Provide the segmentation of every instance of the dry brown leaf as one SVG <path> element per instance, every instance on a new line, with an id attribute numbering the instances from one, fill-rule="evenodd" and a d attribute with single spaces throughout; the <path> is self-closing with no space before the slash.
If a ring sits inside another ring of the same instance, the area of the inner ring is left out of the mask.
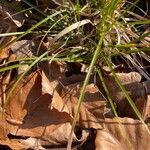
<path id="1" fill-rule="evenodd" d="M 11 74 L 12 70 L 5 72 L 2 76 L 0 80 L 0 109 L 3 109 L 1 107 L 3 106 L 6 100 L 6 90 L 9 84 L 11 78 Z M 10 61 L 12 61 L 16 59 L 16 56 L 13 54 L 11 54 L 8 59 L 8 63 Z"/>
<path id="2" fill-rule="evenodd" d="M 97 129 L 98 128 L 102 128 L 102 124 L 99 123 L 100 120 L 103 119 L 104 107 L 105 109 L 106 102 L 97 88 L 94 84 L 89 84 L 86 89 L 85 96 L 85 100 L 82 104 L 80 110 L 78 121 L 78 122 L 81 127 L 88 128 L 93 128 Z M 69 110 L 71 116 L 75 116 L 74 115 L 77 109 L 77 104 L 80 93 L 81 87 L 82 87 L 82 83 L 80 82 L 78 83 L 68 85 L 65 89 L 64 88 L 61 95 L 65 104 L 66 104 Z"/>
<path id="3" fill-rule="evenodd" d="M 118 78 L 122 81 L 122 83 L 126 89 L 128 93 L 137 107 L 143 116 L 143 109 L 145 109 L 146 99 L 146 95 L 145 88 L 142 83 L 138 82 L 140 81 L 140 76 L 136 73 L 132 72 L 134 73 L 126 73 L 128 74 L 122 73 L 124 74 L 119 74 Z M 126 99 L 125 95 L 124 94 L 119 87 L 115 81 L 111 76 L 106 76 L 108 77 L 105 77 L 106 84 L 110 92 L 110 94 L 114 102 L 117 104 L 118 108 L 118 112 L 121 116 L 125 117 L 126 116 L 130 117 L 137 118 L 134 111 L 133 110 Z M 146 82 L 145 84 L 147 87 L 150 83 L 150 82 Z"/>
<path id="4" fill-rule="evenodd" d="M 0 62 L 4 59 L 8 57 L 9 55 L 10 49 L 11 48 L 7 47 L 5 48 L 1 51 L 0 52 Z M 0 44 L 2 45 L 14 40 L 15 38 L 15 36 L 11 37 L 7 37 L 3 38 L 0 40 Z"/>
<path id="5" fill-rule="evenodd" d="M 0 5 L 0 18 L 1 22 L 0 27 L 0 33 L 3 33 L 16 32 L 17 28 L 17 27 L 14 23 L 12 19 L 9 18 L 11 17 L 10 14 L 9 15 L 8 10 L 4 10 L 7 8 L 5 8 Z M 0 38 L 0 45 L 4 45 L 8 43 L 16 38 L 15 36 L 8 36 Z M 7 47 L 3 49 L 0 53 L 0 62 L 4 59 L 8 57 L 9 55 L 9 47 Z"/>
<path id="6" fill-rule="evenodd" d="M 44 72 L 42 72 L 42 91 L 44 94 L 47 93 L 51 95 L 52 96 L 52 100 L 49 106 L 50 106 L 51 109 L 54 108 L 58 110 L 59 112 L 63 112 L 61 111 L 69 113 L 69 111 L 67 107 L 58 93 L 56 87 L 58 85 L 58 81 L 55 80 L 51 81 L 48 79 Z M 51 76 L 48 77 L 51 79 Z M 56 70 L 52 70 L 52 72 L 54 71 Z"/>
<path id="7" fill-rule="evenodd" d="M 20 141 L 19 143 L 19 140 L 13 139 L 9 140 L 10 139 L 5 140 L 0 140 L 0 143 L 1 147 L 0 148 L 5 149 L 7 145 L 7 149 L 9 149 L 9 148 L 13 150 L 23 150 L 28 148 L 24 143 L 23 145 Z"/>
<path id="8" fill-rule="evenodd" d="M 9 101 L 8 105 L 6 109 L 6 118 L 8 125 L 9 133 L 13 135 L 21 136 L 26 137 L 36 137 L 39 142 L 40 145 L 50 145 L 65 144 L 67 143 L 71 128 L 71 125 L 72 119 L 68 113 L 64 112 L 60 112 L 56 109 L 55 108 L 51 109 L 49 108 L 49 104 L 50 104 L 52 100 L 52 96 L 48 93 L 43 94 L 42 91 L 42 79 L 41 72 L 35 72 L 30 75 L 30 76 L 25 79 L 20 83 L 12 94 Z M 87 131 L 85 135 L 83 131 L 81 138 L 82 139 L 78 139 L 74 133 L 73 136 L 73 141 L 78 142 L 85 141 L 85 140 L 89 134 Z"/>
<path id="9" fill-rule="evenodd" d="M 22 41 L 18 41 L 14 43 L 10 46 L 10 48 L 17 57 L 17 58 L 21 58 L 32 57 L 35 53 L 36 52 L 35 48 L 36 50 L 35 46 L 36 47 L 34 42 L 31 40 L 20 40 Z"/>
<path id="10" fill-rule="evenodd" d="M 3 113 L 3 112 L 0 111 L 0 142 L 2 140 L 6 140 L 7 138 L 7 132 L 8 134 L 7 129 L 7 123 L 5 119 L 5 117 Z"/>
<path id="11" fill-rule="evenodd" d="M 119 150 L 126 150 L 130 149 L 135 150 L 148 150 L 150 146 L 150 136 L 149 134 L 143 125 L 140 121 L 131 119 L 132 118 L 115 118 L 113 119 L 105 119 L 105 123 L 104 121 L 105 126 L 105 130 L 97 130 L 96 140 L 95 141 L 95 145 L 97 150 Z M 119 119 L 120 123 L 118 121 Z"/>
<path id="12" fill-rule="evenodd" d="M 147 102 L 145 106 L 144 113 L 144 118 L 147 123 L 150 123 L 150 95 L 148 95 L 147 98 Z"/>
<path id="13" fill-rule="evenodd" d="M 134 82 L 140 82 L 142 77 L 141 76 L 138 72 L 131 72 L 129 73 L 116 73 L 116 74 L 121 81 L 122 82 L 124 83 L 122 84 L 126 84 Z"/>
<path id="14" fill-rule="evenodd" d="M 26 114 L 30 112 L 30 109 L 34 108 L 30 106 L 34 101 L 36 102 L 42 94 L 41 89 L 41 80 L 40 73 L 38 72 L 34 72 L 34 73 L 30 75 L 27 79 L 25 79 L 20 83 L 12 94 L 9 100 L 9 103 L 6 110 L 7 117 L 8 121 L 10 117 L 11 120 L 15 120 L 17 121 L 21 124 L 23 123 L 23 119 L 26 115 Z"/>
<path id="15" fill-rule="evenodd" d="M 63 85 L 66 79 L 66 77 L 65 73 L 67 69 L 67 66 L 65 62 L 55 61 L 51 61 L 53 62 L 43 62 L 41 66 L 40 64 L 41 67 L 47 75 L 49 80 L 51 81 L 49 82 L 55 81 L 53 80 L 57 81 L 57 83 L 56 87 L 59 83 Z"/>
<path id="16" fill-rule="evenodd" d="M 4 6 L 5 4 L 4 2 L 4 5 L 0 7 L 0 11 L 1 15 L 2 16 L 4 21 L 7 20 L 7 24 L 8 22 L 10 26 L 13 27 L 18 28 L 16 27 L 21 27 L 23 24 L 25 20 L 25 18 L 23 14 L 24 13 L 18 13 L 17 9 L 16 11 L 15 8 L 11 7 L 8 5 Z M 18 4 L 18 2 L 13 2 L 13 5 Z"/>

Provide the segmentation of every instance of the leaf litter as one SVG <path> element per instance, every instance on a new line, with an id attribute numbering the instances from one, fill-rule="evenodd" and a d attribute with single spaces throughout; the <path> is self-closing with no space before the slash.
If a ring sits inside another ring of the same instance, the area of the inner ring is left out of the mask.
<path id="1" fill-rule="evenodd" d="M 53 149 L 66 148 L 70 132 L 73 119 L 77 108 L 76 107 L 83 82 L 85 78 L 86 72 L 82 71 L 77 72 L 72 70 L 69 76 L 66 74 L 70 71 L 67 63 L 60 61 L 46 61 L 40 63 L 27 74 L 24 79 L 21 80 L 9 98 L 8 103 L 5 109 L 3 107 L 6 99 L 6 95 L 18 76 L 26 70 L 26 65 L 19 66 L 19 69 L 15 70 L 9 70 L 4 73 L 0 74 L 0 149 L 5 147 L 18 150 L 25 149 Z M 101 82 L 96 75 L 92 74 L 90 81 L 86 88 L 85 99 L 81 107 L 75 130 L 73 134 L 73 149 L 93 149 L 101 150 L 112 149 L 123 150 L 127 149 L 146 150 L 149 146 L 150 137 L 143 125 L 137 118 L 134 112 L 130 107 L 123 93 L 118 86 L 109 70 L 103 68 L 105 82 L 110 92 L 110 96 L 115 104 L 119 117 L 115 117 L 110 107 Z M 120 79 L 142 115 L 143 118 L 149 129 L 150 113 L 150 81 L 142 81 L 142 78 L 140 74 L 134 71 L 130 71 L 129 73 L 123 73 L 128 71 L 122 67 L 121 71 L 116 67 L 118 79 Z M 7 47 L 0 52 L 0 61 L 3 65 L 4 59 L 11 61 L 22 58 L 32 58 L 37 56 L 36 52 L 40 42 L 31 38 L 20 40 Z M 0 17 L 1 21 L 0 30 L 1 33 L 16 32 L 25 22 L 25 16 L 19 15 L 12 15 L 12 13 L 7 10 L 0 8 L 1 13 Z M 64 35 L 76 28 L 85 24 L 92 23 L 87 18 L 70 26 L 61 32 L 54 38 L 49 43 L 43 42 L 39 52 L 41 54 L 48 50 L 49 46 L 45 46 L 46 44 L 51 46 L 52 44 Z M 0 39 L 1 44 L 7 43 L 16 38 L 16 36 L 9 36 Z M 56 8 L 62 5 L 62 1 L 52 0 Z M 47 2 L 43 8 L 47 12 Z M 90 143 L 88 148 L 84 144 Z M 88 141 L 94 141 L 92 144 Z M 14 71 L 16 76 L 14 78 Z"/>
<path id="2" fill-rule="evenodd" d="M 1 139 L 9 139 L 9 134 L 15 136 L 17 140 L 15 140 L 22 144 L 25 147 L 36 149 L 36 144 L 39 147 L 44 147 L 63 146 L 67 143 L 69 134 L 71 129 L 71 124 L 76 110 L 76 106 L 82 85 L 85 75 L 83 74 L 73 75 L 73 77 L 67 77 L 70 78 L 78 78 L 78 80 L 70 83 L 63 81 L 65 86 L 61 86 L 56 79 L 52 81 L 52 76 L 48 76 L 41 70 L 37 70 L 29 75 L 21 81 L 14 91 L 10 97 L 9 102 L 6 108 L 5 112 L 1 112 L 3 119 L 0 124 L 1 130 Z M 77 128 L 73 136 L 73 143 L 80 143 L 85 142 L 92 132 L 92 129 L 94 129 L 96 133 L 95 145 L 96 149 L 104 149 L 108 148 L 113 149 L 113 148 L 124 149 L 129 148 L 132 146 L 137 149 L 141 147 L 136 145 L 137 142 L 142 144 L 149 140 L 149 135 L 147 135 L 145 130 L 142 124 L 137 120 L 132 119 L 128 118 L 118 118 L 122 121 L 117 123 L 117 119 L 105 117 L 105 110 L 107 102 L 105 98 L 99 90 L 98 85 L 95 85 L 91 79 L 91 83 L 87 86 L 85 96 L 85 100 L 82 105 L 77 124 L 76 126 Z M 131 96 L 136 95 L 135 90 L 130 89 L 131 83 L 134 86 L 139 87 L 140 91 L 142 90 L 140 85 L 139 79 L 133 79 L 139 82 L 132 82 L 131 78 L 132 73 L 125 74 L 119 74 L 120 79 L 125 82 L 125 85 L 130 85 L 128 89 L 131 93 Z M 116 88 L 116 87 L 112 78 L 111 75 L 106 77 L 107 84 L 111 87 L 110 91 L 114 91 L 111 93 L 115 93 L 115 98 L 112 96 L 117 105 L 119 105 L 118 102 L 123 101 L 124 96 L 116 96 L 121 94 L 120 89 Z M 124 107 L 120 108 L 126 112 L 126 116 L 134 118 L 134 115 L 131 116 L 128 105 L 120 105 Z M 125 133 L 128 133 L 128 137 L 125 135 L 126 140 L 121 139 L 122 131 L 119 126 L 123 126 Z M 139 99 L 139 95 L 143 98 L 141 103 L 147 99 L 140 93 L 138 91 L 136 99 Z M 130 145 L 128 145 L 126 139 L 138 139 L 133 142 L 130 140 Z M 145 115 L 146 119 L 150 116 L 148 111 Z M 7 142 L 0 143 L 6 145 L 10 146 Z M 58 91 L 56 86 L 60 86 Z M 76 132 L 81 129 L 80 133 Z M 142 109 L 146 107 L 142 105 Z M 127 83 L 127 78 L 130 80 Z M 19 140 L 18 137 L 23 137 Z M 83 77 L 79 79 L 79 76 Z M 109 143 L 104 143 L 107 141 Z M 120 136 L 117 134 L 120 133 Z M 18 150 L 20 145 L 19 143 Z M 138 131 L 138 133 L 134 131 Z"/>

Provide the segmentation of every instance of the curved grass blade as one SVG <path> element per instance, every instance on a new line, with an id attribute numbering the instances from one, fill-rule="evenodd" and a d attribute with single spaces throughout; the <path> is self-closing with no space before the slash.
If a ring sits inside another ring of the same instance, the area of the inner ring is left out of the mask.
<path id="1" fill-rule="evenodd" d="M 93 23 L 88 19 L 87 19 L 80 21 L 73 24 L 69 26 L 60 32 L 54 39 L 54 41 L 56 41 L 63 36 L 73 30 L 79 28 L 79 27 L 84 25 L 88 23 L 92 23 L 91 24 Z"/>

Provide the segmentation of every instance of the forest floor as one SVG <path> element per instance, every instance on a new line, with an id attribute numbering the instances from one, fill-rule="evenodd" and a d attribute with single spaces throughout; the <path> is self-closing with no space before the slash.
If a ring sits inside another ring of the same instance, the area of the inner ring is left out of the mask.
<path id="1" fill-rule="evenodd" d="M 44 150 L 61 150 L 65 149 L 82 150 L 148 150 L 150 146 L 150 64 L 150 2 L 147 0 L 131 1 L 119 0 L 93 0 L 89 1 L 79 0 L 38 0 L 34 1 L 22 0 L 0 0 L 0 150 L 22 150 L 27 149 Z"/>

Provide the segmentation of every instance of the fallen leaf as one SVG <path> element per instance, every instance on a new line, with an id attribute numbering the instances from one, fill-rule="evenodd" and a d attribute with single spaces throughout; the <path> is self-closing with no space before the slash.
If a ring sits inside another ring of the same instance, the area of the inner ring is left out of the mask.
<path id="1" fill-rule="evenodd" d="M 5 149 L 7 147 L 8 150 L 10 149 L 11 150 L 18 150 L 27 149 L 27 146 L 26 146 L 20 142 L 18 141 L 20 140 L 13 139 L 9 140 L 9 139 L 5 140 L 0 140 L 0 147 L 1 149 Z"/>
<path id="2" fill-rule="evenodd" d="M 7 21 L 10 25 L 10 26 L 18 28 L 16 27 L 20 27 L 24 24 L 25 18 L 23 14 L 24 13 L 18 13 L 18 12 L 15 8 L 10 6 L 9 3 L 4 4 L 6 3 L 4 3 L 1 7 L 0 11 L 4 20 L 8 20 Z M 18 5 L 19 3 L 15 1 L 14 3 L 13 1 L 13 6 Z"/>
<path id="3" fill-rule="evenodd" d="M 145 109 L 142 111 L 144 111 L 144 115 L 143 116 L 146 123 L 150 123 L 150 95 L 148 95 L 147 98 L 147 102 L 145 106 Z"/>
<path id="4" fill-rule="evenodd" d="M 10 14 L 9 15 L 8 11 L 4 6 L 3 8 L 0 4 L 0 18 L 1 22 L 0 27 L 0 33 L 3 33 L 16 32 L 17 28 L 17 27 L 12 20 L 12 19 L 9 18 L 11 17 Z M 14 40 L 17 37 L 13 36 L 6 36 L 1 38 L 0 39 L 0 44 L 1 46 L 5 45 L 10 42 Z M 8 57 L 9 55 L 9 51 L 10 51 L 9 47 L 5 47 L 4 49 L 0 51 L 0 62 L 4 59 Z"/>
<path id="5" fill-rule="evenodd" d="M 97 132 L 95 142 L 96 150 L 105 150 L 107 149 L 112 150 L 116 149 L 117 150 L 125 150 L 129 149 L 138 150 L 147 150 L 150 146 L 149 139 L 150 141 L 150 136 L 146 129 L 140 121 L 131 119 L 132 118 L 115 118 L 111 119 L 107 118 L 103 123 L 105 124 L 105 130 L 97 130 Z"/>
<path id="6" fill-rule="evenodd" d="M 12 70 L 5 72 L 2 76 L 0 80 L 0 107 L 3 107 L 5 103 L 6 99 L 6 90 L 9 84 L 10 83 Z M 12 61 L 16 59 L 16 56 L 13 54 L 11 54 L 8 59 L 8 63 L 10 61 Z"/>
<path id="7" fill-rule="evenodd" d="M 0 111 L 0 142 L 2 140 L 6 140 L 7 138 L 8 131 L 7 130 L 7 123 L 5 119 L 5 114 L 4 116 L 3 112 Z"/>
<path id="8" fill-rule="evenodd" d="M 5 113 L 6 113 L 6 119 L 8 126 L 9 133 L 13 135 L 18 136 L 36 138 L 41 146 L 46 145 L 60 145 L 65 144 L 67 143 L 71 128 L 72 117 L 68 113 L 64 112 L 60 112 L 56 109 L 54 108 L 50 109 L 49 106 L 52 100 L 52 96 L 48 93 L 43 94 L 42 89 L 42 75 L 40 71 L 36 71 L 29 76 L 22 80 L 10 97 L 8 105 L 7 105 Z M 73 136 L 73 140 L 74 142 L 78 142 L 85 141 L 85 140 L 89 134 L 89 133 L 84 134 L 84 130 L 82 134 L 81 133 L 81 138 L 78 138 L 74 132 Z"/>
<path id="9" fill-rule="evenodd" d="M 35 54 L 36 50 L 35 51 L 36 48 L 34 47 L 36 47 L 34 42 L 31 40 L 20 40 L 22 41 L 18 41 L 14 43 L 10 46 L 10 48 L 14 54 L 15 54 L 17 58 L 22 58 L 31 57 Z"/>
<path id="10" fill-rule="evenodd" d="M 135 73 L 122 73 L 124 74 L 119 74 L 118 78 L 120 79 L 125 88 L 128 93 L 139 110 L 142 115 L 144 115 L 143 113 L 144 105 L 145 107 L 147 97 L 146 96 L 145 88 L 142 83 L 138 82 L 141 80 L 139 75 Z M 115 81 L 112 76 L 106 76 L 105 79 L 106 84 L 111 96 L 113 100 L 117 105 L 117 109 L 120 116 L 124 117 L 128 117 L 137 118 L 137 117 L 133 109 L 128 102 L 126 98 L 124 93 L 122 92 L 120 88 Z M 150 82 L 146 82 L 147 87 L 150 83 Z"/>

